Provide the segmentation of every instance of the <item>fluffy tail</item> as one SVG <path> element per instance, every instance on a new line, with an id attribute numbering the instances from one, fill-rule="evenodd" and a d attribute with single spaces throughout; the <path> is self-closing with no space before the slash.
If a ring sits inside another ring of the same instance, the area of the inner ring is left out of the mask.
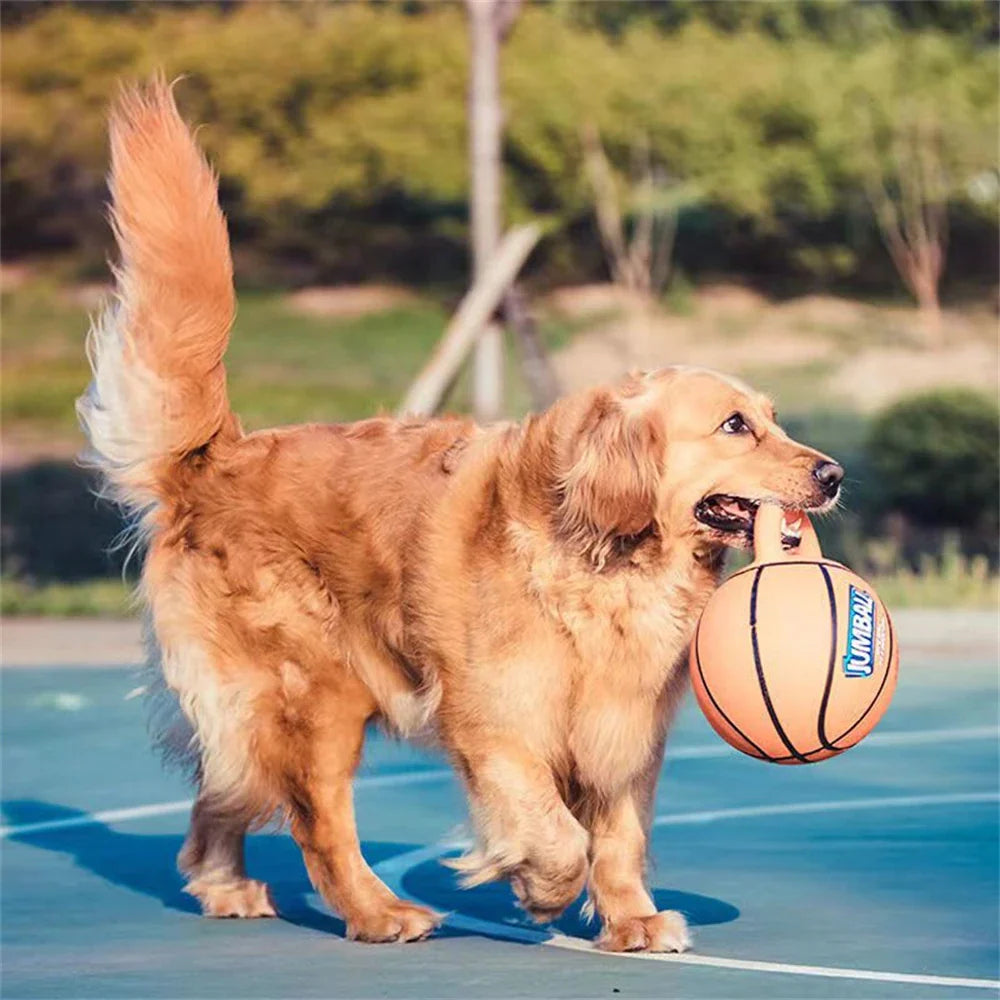
<path id="1" fill-rule="evenodd" d="M 86 393 L 77 402 L 77 413 L 112 495 L 138 517 L 149 511 L 164 494 L 166 480 L 184 457 L 213 441 L 236 440 L 240 429 L 229 409 L 222 360 L 235 310 L 231 259 L 225 219 L 218 205 L 216 178 L 179 114 L 169 85 L 159 77 L 146 87 L 123 90 L 110 120 L 112 206 L 109 214 L 120 250 L 114 301 L 93 324 L 87 345 L 94 377 Z"/>

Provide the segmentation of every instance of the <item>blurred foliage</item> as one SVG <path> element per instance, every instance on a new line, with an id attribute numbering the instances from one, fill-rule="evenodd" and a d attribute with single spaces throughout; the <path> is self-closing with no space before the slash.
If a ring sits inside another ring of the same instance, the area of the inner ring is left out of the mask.
<path id="1" fill-rule="evenodd" d="M 944 535 L 939 556 L 922 552 L 914 568 L 904 559 L 898 546 L 890 540 L 871 541 L 867 544 L 863 570 L 885 604 L 892 610 L 904 607 L 928 607 L 939 608 L 958 607 L 996 610 L 1000 601 L 1000 578 L 991 570 L 988 558 L 984 555 L 966 556 L 962 551 L 959 537 L 955 532 Z"/>
<path id="2" fill-rule="evenodd" d="M 1000 411 L 995 401 L 965 389 L 942 389 L 909 397 L 888 407 L 874 421 L 866 444 L 874 478 L 888 507 L 922 525 L 996 532 L 1000 497 Z"/>
<path id="3" fill-rule="evenodd" d="M 0 614 L 7 616 L 23 615 L 65 617 L 107 617 L 120 618 L 132 615 L 136 610 L 132 586 L 120 578 L 105 578 L 69 583 L 32 584 L 20 579 L 4 577 L 0 582 Z"/>
<path id="4" fill-rule="evenodd" d="M 971 390 L 943 389 L 905 397 L 872 417 L 849 411 L 821 409 L 792 415 L 781 421 L 792 436 L 836 457 L 846 468 L 841 507 L 816 524 L 824 554 L 848 564 L 867 577 L 891 577 L 903 588 L 912 575 L 936 577 L 942 589 L 944 580 L 968 576 L 969 590 L 976 590 L 978 577 L 985 573 L 994 588 L 1000 545 L 997 533 L 1000 502 L 1000 412 L 995 402 Z"/>
<path id="5" fill-rule="evenodd" d="M 2 570 L 4 578 L 20 578 L 33 583 L 54 581 L 71 582 L 121 573 L 123 554 L 115 549 L 115 542 L 122 532 L 123 524 L 117 508 L 96 498 L 97 477 L 70 462 L 44 461 L 32 465 L 3 468 L 0 472 L 0 491 L 3 497 Z"/>
<path id="6" fill-rule="evenodd" d="M 561 278 L 601 267 L 590 223 L 590 193 L 581 169 L 580 126 L 592 120 L 623 173 L 639 136 L 676 179 L 698 189 L 700 202 L 683 213 L 678 247 L 681 266 L 701 267 L 727 253 L 831 280 L 864 272 L 867 259 L 881 254 L 860 190 L 865 155 L 858 115 L 882 129 L 906 114 L 934 118 L 947 151 L 955 218 L 978 249 L 968 257 L 985 274 L 994 256 L 997 112 L 996 9 L 975 3 L 583 3 L 552 0 L 525 8 L 503 53 L 507 202 L 510 217 L 541 216 L 552 224 L 540 257 Z M 221 171 L 223 199 L 248 272 L 256 261 L 280 261 L 290 279 L 392 275 L 427 281 L 454 280 L 464 268 L 466 165 L 466 25 L 458 4 L 259 3 L 4 5 L 3 240 L 6 254 L 65 249 L 98 266 L 108 246 L 102 214 L 106 107 L 119 81 L 144 77 L 157 68 L 185 77 L 177 90 L 187 117 L 206 124 L 198 134 Z"/>

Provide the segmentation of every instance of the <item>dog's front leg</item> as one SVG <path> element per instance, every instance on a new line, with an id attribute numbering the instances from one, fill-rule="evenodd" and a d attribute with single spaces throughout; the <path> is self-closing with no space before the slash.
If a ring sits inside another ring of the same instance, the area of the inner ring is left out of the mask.
<path id="1" fill-rule="evenodd" d="M 655 773 L 643 778 L 613 801 L 595 811 L 591 819 L 591 865 L 588 886 L 590 901 L 603 924 L 598 946 L 607 951 L 651 951 L 682 952 L 690 946 L 690 938 L 684 917 L 676 911 L 657 911 L 644 879 L 647 843 L 648 813 L 647 803 L 655 786 Z"/>
<path id="2" fill-rule="evenodd" d="M 523 908 L 540 923 L 554 919 L 581 894 L 587 875 L 588 834 L 562 801 L 549 765 L 523 745 L 514 734 L 505 734 L 485 741 L 479 733 L 473 747 L 455 748 L 465 775 L 480 841 L 476 850 L 452 863 L 462 874 L 465 887 L 507 877 Z"/>

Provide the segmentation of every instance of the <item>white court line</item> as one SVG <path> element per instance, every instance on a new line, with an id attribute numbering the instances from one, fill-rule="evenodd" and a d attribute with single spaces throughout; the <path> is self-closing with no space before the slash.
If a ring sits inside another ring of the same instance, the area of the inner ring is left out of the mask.
<path id="1" fill-rule="evenodd" d="M 778 815 L 806 814 L 818 812 L 867 810 L 880 808 L 884 805 L 890 804 L 895 807 L 985 803 L 1000 801 L 1000 793 L 994 792 L 976 793 L 954 793 L 874 798 L 848 799 L 818 802 L 790 803 L 662 815 L 653 820 L 653 827 L 710 823 L 719 820 Z"/>
<path id="2" fill-rule="evenodd" d="M 75 828 L 114 822 L 123 822 L 186 812 L 192 807 L 193 799 L 175 801 L 100 811 L 64 819 L 0 826 L 0 839 L 13 836 Z M 996 740 L 1000 734 L 995 727 L 975 727 L 935 729 L 871 734 L 863 743 L 866 748 L 913 745 L 942 742 L 957 742 L 990 738 Z M 453 773 L 447 768 L 384 775 L 359 776 L 354 782 L 357 790 L 368 788 L 405 786 L 446 780 Z M 717 745 L 667 747 L 666 762 L 696 759 L 710 759 L 736 756 L 737 752 L 721 742 Z"/>
<path id="3" fill-rule="evenodd" d="M 100 811 L 62 819 L 16 825 L 0 826 L 0 839 L 22 835 L 109 823 L 127 821 L 187 812 L 193 805 L 193 798 L 175 801 Z M 450 777 L 454 773 L 448 768 L 431 769 L 382 775 L 363 775 L 355 779 L 354 786 L 356 790 L 402 786 L 409 786 L 442 781 Z"/>
<path id="4" fill-rule="evenodd" d="M 489 921 L 452 912 L 443 920 L 446 926 L 499 938 L 623 959 L 642 960 L 759 972 L 841 979 L 959 988 L 999 990 L 1000 980 L 995 980 L 794 964 L 685 953 L 677 954 L 632 952 L 618 953 L 598 951 L 589 940 L 553 932 Z M 654 819 L 654 826 L 682 825 L 740 818 L 864 809 L 902 808 L 918 806 L 971 804 L 1000 801 L 1000 792 L 975 793 L 834 800 L 822 802 L 764 805 L 737 809 L 661 815 Z M 416 903 L 426 903 L 406 891 L 403 882 L 406 874 L 421 864 L 439 858 L 450 850 L 469 847 L 469 842 L 443 842 L 393 857 L 375 866 L 374 870 L 393 892 Z"/>
<path id="5" fill-rule="evenodd" d="M 944 742 L 964 742 L 990 738 L 996 740 L 1000 737 L 1000 730 L 993 726 L 981 726 L 979 727 L 947 728 L 910 731 L 888 732 L 884 733 L 876 732 L 867 737 L 862 744 L 867 748 L 917 745 Z M 665 762 L 669 765 L 672 760 L 707 759 L 733 756 L 733 750 L 720 741 L 717 745 L 667 747 Z"/>

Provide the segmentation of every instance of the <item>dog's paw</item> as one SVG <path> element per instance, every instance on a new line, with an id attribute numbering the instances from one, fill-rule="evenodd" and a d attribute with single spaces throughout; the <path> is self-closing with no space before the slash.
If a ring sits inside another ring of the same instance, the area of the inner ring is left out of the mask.
<path id="1" fill-rule="evenodd" d="M 662 911 L 651 916 L 628 918 L 605 926 L 597 942 L 599 948 L 606 951 L 619 952 L 641 951 L 658 952 L 684 952 L 690 947 L 691 940 L 685 918 L 677 911 Z"/>
<path id="2" fill-rule="evenodd" d="M 374 943 L 408 942 L 420 940 L 431 934 L 441 922 L 441 916 L 425 907 L 399 900 L 395 900 L 380 909 L 366 913 L 353 915 L 347 919 L 347 935 L 348 939 Z"/>
<path id="3" fill-rule="evenodd" d="M 586 855 L 570 855 L 556 863 L 543 865 L 531 861 L 520 864 L 510 875 L 510 884 L 520 905 L 535 921 L 540 923 L 553 921 L 578 898 L 584 886 L 588 868 Z"/>
<path id="4" fill-rule="evenodd" d="M 244 879 L 239 881 L 226 883 L 214 883 L 195 881 L 185 887 L 185 891 L 197 897 L 201 903 L 203 916 L 214 918 L 268 918 L 277 916 L 277 914 L 266 883 L 250 879 Z"/>

